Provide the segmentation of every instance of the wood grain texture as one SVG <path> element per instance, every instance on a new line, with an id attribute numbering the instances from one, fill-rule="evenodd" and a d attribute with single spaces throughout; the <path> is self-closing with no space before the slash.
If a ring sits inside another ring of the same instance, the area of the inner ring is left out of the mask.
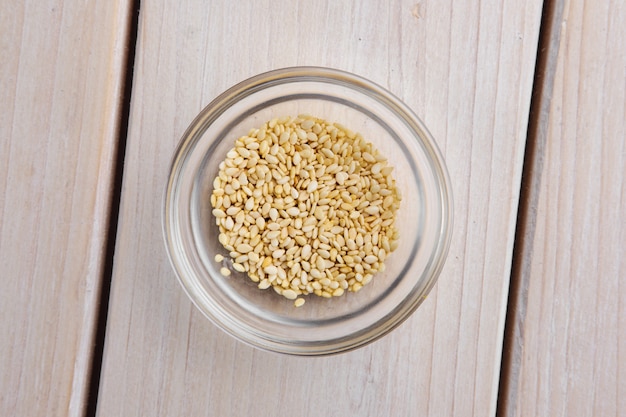
<path id="1" fill-rule="evenodd" d="M 626 262 L 623 255 L 626 243 L 626 106 L 626 7 L 622 1 L 604 0 L 599 2 L 569 1 L 565 4 L 558 62 L 549 119 L 547 144 L 541 183 L 536 192 L 540 193 L 534 237 L 527 261 L 530 272 L 526 318 L 522 326 L 523 343 L 518 387 L 514 406 L 507 415 L 594 416 L 617 416 L 626 414 L 626 287 L 623 282 L 626 277 Z"/>
<path id="2" fill-rule="evenodd" d="M 0 183 L 0 335 L 0 416 L 79 416 L 83 414 L 87 399 L 95 320 L 99 299 L 111 193 L 112 168 L 116 149 L 129 7 L 127 1 L 85 2 L 68 0 L 41 2 L 1 2 L 0 10 Z"/>
<path id="3" fill-rule="evenodd" d="M 333 416 L 492 415 L 494 411 L 520 178 L 541 9 L 541 1 L 430 2 L 392 1 L 388 2 L 214 1 L 209 6 L 199 0 L 180 3 L 163 0 L 142 3 L 117 244 L 97 415 L 264 415 Z M 231 339 L 204 319 L 184 295 L 167 260 L 161 234 L 162 197 L 172 154 L 183 131 L 204 105 L 229 86 L 259 72 L 291 65 L 323 65 L 355 72 L 391 89 L 422 117 L 444 150 L 455 192 L 455 230 L 449 259 L 435 291 L 410 319 L 385 338 L 357 351 L 326 358 L 293 358 L 261 352 Z"/>

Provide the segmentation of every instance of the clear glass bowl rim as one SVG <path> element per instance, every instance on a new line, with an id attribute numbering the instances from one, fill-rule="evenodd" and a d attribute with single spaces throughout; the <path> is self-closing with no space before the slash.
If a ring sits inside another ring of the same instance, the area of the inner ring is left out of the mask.
<path id="1" fill-rule="evenodd" d="M 317 356 L 345 352 L 368 344 L 385 335 L 405 321 L 421 304 L 436 282 L 448 255 L 453 229 L 453 197 L 449 175 L 442 155 L 433 137 L 420 118 L 416 116 L 410 108 L 394 95 L 379 85 L 360 76 L 333 68 L 308 66 L 300 66 L 277 69 L 256 75 L 234 85 L 219 95 L 202 109 L 183 134 L 174 152 L 163 199 L 162 228 L 168 257 L 180 283 L 188 297 L 207 318 L 221 329 L 237 339 L 261 349 L 275 352 L 307 356 Z M 376 327 L 360 333 L 351 338 L 342 338 L 329 343 L 310 345 L 310 349 L 300 346 L 287 346 L 279 342 L 264 339 L 257 334 L 251 334 L 246 337 L 230 328 L 225 323 L 234 323 L 232 318 L 223 316 L 218 312 L 209 312 L 207 308 L 200 305 L 197 297 L 184 276 L 185 268 L 181 265 L 179 249 L 176 244 L 177 231 L 175 212 L 170 205 L 176 194 L 176 184 L 181 168 L 181 164 L 194 141 L 200 138 L 208 126 L 220 117 L 223 112 L 239 100 L 265 88 L 278 84 L 284 84 L 296 81 L 310 81 L 334 83 L 359 91 L 383 104 L 421 138 L 434 164 L 432 166 L 438 180 L 441 201 L 442 219 L 438 243 L 432 252 L 433 262 L 422 293 L 403 305 L 398 306 L 391 317 L 383 317 Z"/>

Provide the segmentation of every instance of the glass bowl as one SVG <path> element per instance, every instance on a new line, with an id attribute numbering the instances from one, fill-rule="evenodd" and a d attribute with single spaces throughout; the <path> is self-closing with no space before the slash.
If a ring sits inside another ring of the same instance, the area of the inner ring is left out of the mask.
<path id="1" fill-rule="evenodd" d="M 163 231 L 170 260 L 182 286 L 197 308 L 216 325 L 238 339 L 265 350 L 298 355 L 321 355 L 342 352 L 365 345 L 394 329 L 415 311 L 435 283 L 448 251 L 452 228 L 452 195 L 447 169 L 435 142 L 424 125 L 405 104 L 381 87 L 356 75 L 332 69 L 313 67 L 297 67 L 276 70 L 255 76 L 230 88 L 202 110 L 184 134 L 175 152 L 164 200 Z M 339 123 L 361 135 L 387 157 L 402 197 L 395 224 L 400 231 L 399 247 L 385 260 L 386 269 L 376 274 L 371 282 L 356 293 L 347 292 L 341 297 L 325 298 L 309 294 L 303 307 L 295 308 L 294 303 L 271 290 L 262 290 L 245 275 L 234 270 L 227 252 L 218 241 L 219 231 L 212 213 L 210 198 L 218 168 L 237 138 L 273 119 L 302 113 Z M 232 270 L 228 278 L 219 273 L 222 266 Z M 226 256 L 222 263 L 214 260 L 217 253 Z"/>

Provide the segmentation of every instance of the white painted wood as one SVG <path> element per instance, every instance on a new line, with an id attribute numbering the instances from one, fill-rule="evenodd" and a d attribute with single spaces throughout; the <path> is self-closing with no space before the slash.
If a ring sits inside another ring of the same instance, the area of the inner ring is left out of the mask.
<path id="1" fill-rule="evenodd" d="M 541 9 L 540 0 L 464 2 L 438 1 L 249 1 L 160 1 L 142 2 L 130 124 L 106 344 L 98 409 L 98 415 L 273 415 L 324 416 L 494 415 L 503 329 L 524 146 Z M 233 340 L 204 319 L 185 297 L 167 260 L 161 234 L 162 195 L 173 151 L 183 131 L 204 105 L 229 86 L 259 72 L 291 65 L 323 65 L 355 72 L 385 86 L 404 100 L 423 118 L 445 152 L 455 192 L 455 230 L 449 259 L 435 290 L 413 317 L 385 338 L 360 350 L 328 358 L 295 358 L 263 353 Z"/>
<path id="2" fill-rule="evenodd" d="M 82 416 L 85 410 L 94 338 L 94 320 L 98 307 L 110 204 L 113 161 L 116 149 L 130 2 L 124 1 L 90 2 L 68 0 L 41 2 L 2 1 L 0 7 L 0 283 L 0 416 Z"/>
<path id="3" fill-rule="evenodd" d="M 620 0 L 603 0 L 597 2 L 567 1 L 565 5 L 554 91 L 551 104 L 547 145 L 541 182 L 535 234 L 532 246 L 526 317 L 522 331 L 523 345 L 515 407 L 509 415 L 592 416 L 617 416 L 626 413 L 626 262 L 624 255 L 626 244 L 626 47 L 626 5 Z"/>

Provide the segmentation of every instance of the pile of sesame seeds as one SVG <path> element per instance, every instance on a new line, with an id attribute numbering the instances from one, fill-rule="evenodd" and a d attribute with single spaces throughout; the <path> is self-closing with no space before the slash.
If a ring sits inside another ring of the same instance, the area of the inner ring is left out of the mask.
<path id="1" fill-rule="evenodd" d="M 219 240 L 232 259 L 232 269 L 247 275 L 261 289 L 272 288 L 299 307 L 306 302 L 302 295 L 313 294 L 327 298 L 341 296 L 347 291 L 356 292 L 371 281 L 375 273 L 384 270 L 386 257 L 397 248 L 399 234 L 394 224 L 401 197 L 386 158 L 360 135 L 337 123 L 332 123 L 307 115 L 272 120 L 236 140 L 235 145 L 219 165 L 219 172 L 213 183 L 211 202 L 215 219 L 220 231 Z M 221 267 L 222 275 L 230 275 L 230 269 Z M 223 261 L 222 255 L 217 255 L 216 261 Z"/>

